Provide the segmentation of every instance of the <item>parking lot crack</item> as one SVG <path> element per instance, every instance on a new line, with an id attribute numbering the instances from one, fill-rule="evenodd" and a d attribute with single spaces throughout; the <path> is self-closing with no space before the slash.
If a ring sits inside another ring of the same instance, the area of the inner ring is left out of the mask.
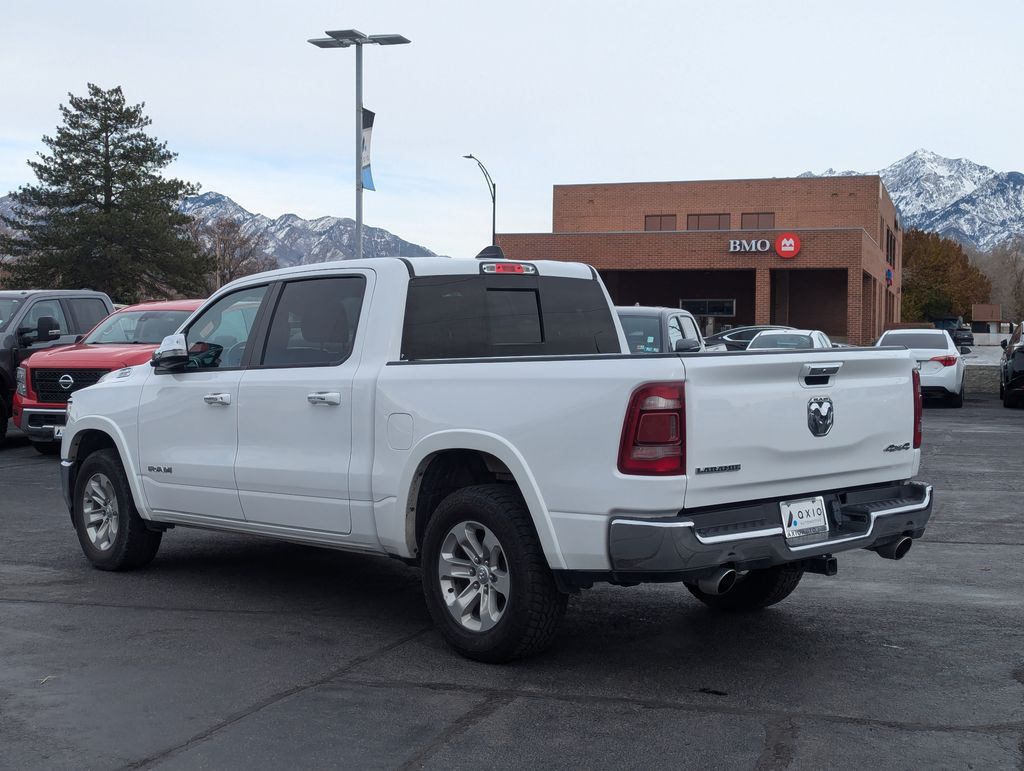
<path id="1" fill-rule="evenodd" d="M 494 696 L 488 695 L 452 722 L 445 730 L 413 756 L 399 767 L 400 771 L 409 771 L 420 768 L 439 750 L 450 745 L 453 741 L 484 721 L 500 709 L 515 700 L 516 696 L 504 694 Z"/>
<path id="2" fill-rule="evenodd" d="M 234 713 L 182 743 L 145 758 L 126 764 L 122 769 L 148 769 L 203 742 L 229 727 L 271 706 L 285 701 L 298 694 L 326 684 L 360 666 L 374 660 L 430 631 L 433 627 L 424 627 L 397 639 L 366 654 L 354 658 L 342 666 L 332 670 L 319 678 L 299 684 L 273 694 L 239 712 Z"/>

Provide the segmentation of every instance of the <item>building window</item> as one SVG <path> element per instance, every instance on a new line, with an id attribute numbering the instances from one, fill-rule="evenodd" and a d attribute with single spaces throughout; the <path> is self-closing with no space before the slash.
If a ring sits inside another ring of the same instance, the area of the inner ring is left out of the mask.
<path id="1" fill-rule="evenodd" d="M 773 212 L 767 213 L 743 213 L 741 216 L 741 229 L 775 229 L 775 216 Z"/>
<path id="2" fill-rule="evenodd" d="M 674 231 L 677 229 L 676 224 L 676 215 L 673 214 L 669 215 L 646 215 L 644 225 L 645 231 Z"/>
<path id="3" fill-rule="evenodd" d="M 705 300 L 689 299 L 681 299 L 680 304 L 681 309 L 688 311 L 696 317 L 706 316 L 723 317 L 735 317 L 735 299 L 709 299 Z"/>
<path id="4" fill-rule="evenodd" d="M 687 216 L 687 230 L 727 230 L 731 227 L 729 214 L 691 214 Z"/>
<path id="5" fill-rule="evenodd" d="M 885 245 L 886 253 L 886 260 L 889 265 L 895 267 L 896 263 L 896 251 L 897 241 L 896 237 L 889 228 L 886 228 L 886 241 Z"/>

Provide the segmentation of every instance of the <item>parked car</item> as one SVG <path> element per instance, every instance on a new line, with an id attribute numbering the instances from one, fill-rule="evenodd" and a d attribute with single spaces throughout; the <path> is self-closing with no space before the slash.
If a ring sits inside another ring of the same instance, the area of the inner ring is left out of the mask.
<path id="1" fill-rule="evenodd" d="M 1003 401 L 1004 407 L 1010 408 L 1018 406 L 1024 401 L 1024 338 L 1021 333 L 1024 328 L 1024 322 L 1017 324 L 1009 339 L 1001 342 L 1003 353 L 1000 363 L 1000 397 Z"/>
<path id="2" fill-rule="evenodd" d="M 747 350 L 790 349 L 831 349 L 835 347 L 827 335 L 818 330 L 812 330 L 790 329 L 786 330 L 771 329 L 759 332 L 751 341 Z"/>
<path id="3" fill-rule="evenodd" d="M 37 351 L 74 343 L 77 337 L 90 329 L 114 309 L 110 298 L 101 292 L 78 290 L 0 290 L 0 442 L 4 440 L 12 413 L 14 396 L 16 391 L 16 373 L 20 362 Z"/>
<path id="4" fill-rule="evenodd" d="M 598 273 L 584 264 L 538 261 L 379 258 L 292 267 L 239 279 L 216 292 L 179 332 L 164 339 L 150 363 L 113 372 L 71 398 L 62 446 L 61 485 L 84 554 L 100 570 L 140 568 L 153 558 L 168 527 L 196 526 L 394 557 L 420 566 L 427 609 L 446 641 L 467 657 L 499 663 L 534 652 L 549 644 L 565 611 L 567 595 L 597 583 L 680 582 L 712 609 L 755 610 L 785 599 L 807 571 L 833 575 L 836 553 L 863 547 L 897 560 L 924 531 L 932 508 L 931 486 L 913 480 L 920 465 L 920 395 L 913 363 L 905 350 L 796 351 L 744 356 L 632 356 Z M 223 331 L 236 308 L 259 307 L 241 330 Z"/>
<path id="5" fill-rule="evenodd" d="M 724 345 L 727 350 L 745 350 L 753 338 L 762 331 L 777 329 L 782 330 L 793 329 L 793 327 L 782 325 L 757 325 L 753 326 L 744 326 L 736 327 L 705 337 L 705 344 L 709 346 Z"/>
<path id="6" fill-rule="evenodd" d="M 201 306 L 202 299 L 146 303 L 127 307 L 108 316 L 74 345 L 34 353 L 21 364 L 16 375 L 17 387 L 13 403 L 13 421 L 27 436 L 37 450 L 45 455 L 58 453 L 66 417 L 66 405 L 72 394 L 95 383 L 105 374 L 113 370 L 148 362 L 160 342 L 181 326 L 191 313 Z"/>
<path id="7" fill-rule="evenodd" d="M 693 315 L 685 310 L 660 307 L 630 306 L 620 306 L 615 309 L 626 338 L 628 351 L 634 354 L 674 352 L 703 352 L 706 347 Z"/>
<path id="8" fill-rule="evenodd" d="M 964 346 L 971 346 L 975 345 L 973 333 L 969 325 L 965 323 L 961 316 L 943 316 L 941 317 L 931 317 L 930 321 L 934 324 L 935 328 L 942 329 L 948 332 L 957 347 Z"/>
<path id="9" fill-rule="evenodd" d="M 965 394 L 965 366 L 958 347 L 946 329 L 897 329 L 886 331 L 878 340 L 875 346 L 902 346 L 910 350 L 919 368 L 922 396 L 942 398 L 955 407 L 962 407 Z"/>

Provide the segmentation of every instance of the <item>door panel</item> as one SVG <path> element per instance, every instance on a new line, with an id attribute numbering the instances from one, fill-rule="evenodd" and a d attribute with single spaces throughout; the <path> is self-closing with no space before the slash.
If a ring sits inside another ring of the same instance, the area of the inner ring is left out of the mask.
<path id="1" fill-rule="evenodd" d="M 245 518 L 249 521 L 345 534 L 351 531 L 348 476 L 352 437 L 352 381 L 358 362 L 351 356 L 365 289 L 367 293 L 373 276 L 370 272 L 348 276 L 301 280 L 285 283 L 271 319 L 264 349 L 241 379 L 238 404 L 239 428 L 235 476 Z"/>
<path id="2" fill-rule="evenodd" d="M 185 332 L 190 357 L 186 369 L 172 373 L 154 373 L 144 386 L 139 415 L 140 470 L 147 501 L 154 510 L 242 520 L 243 516 L 233 472 L 238 438 L 238 398 L 243 364 L 249 352 L 250 337 L 269 287 L 259 286 L 236 291 L 207 306 Z"/>

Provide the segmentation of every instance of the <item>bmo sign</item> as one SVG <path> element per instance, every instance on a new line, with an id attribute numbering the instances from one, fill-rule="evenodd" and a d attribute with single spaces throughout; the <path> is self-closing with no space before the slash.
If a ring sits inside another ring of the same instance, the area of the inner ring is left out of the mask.
<path id="1" fill-rule="evenodd" d="M 754 239 L 750 240 L 736 239 L 730 239 L 728 251 L 732 253 L 769 253 L 773 245 L 769 239 Z M 801 246 L 800 237 L 796 234 L 787 232 L 779 235 L 774 242 L 774 250 L 778 256 L 787 259 L 793 258 L 800 252 Z"/>

